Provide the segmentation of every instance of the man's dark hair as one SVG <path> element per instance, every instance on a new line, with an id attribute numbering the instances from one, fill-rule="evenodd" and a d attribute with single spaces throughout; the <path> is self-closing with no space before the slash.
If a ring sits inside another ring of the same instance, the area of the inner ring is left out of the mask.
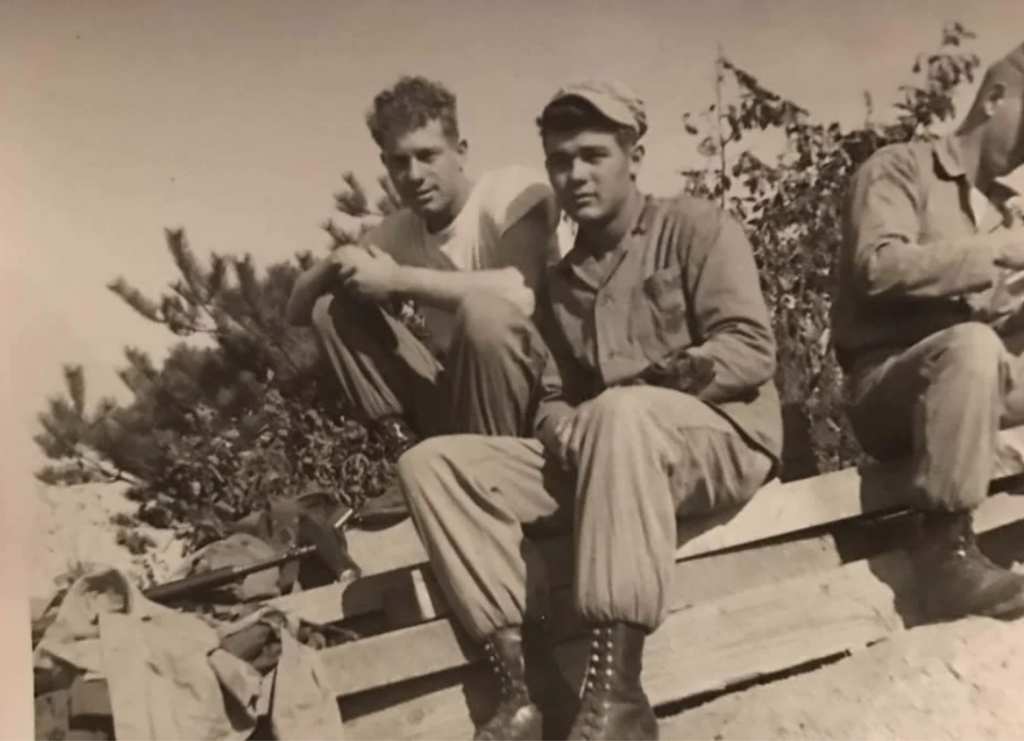
<path id="1" fill-rule="evenodd" d="M 375 142 L 382 147 L 389 136 L 399 136 L 423 127 L 433 120 L 440 121 L 444 134 L 454 143 L 460 139 L 457 117 L 457 98 L 444 84 L 419 76 L 403 76 L 394 86 L 379 93 L 375 98 L 371 109 L 366 116 L 366 123 Z"/>
<path id="2" fill-rule="evenodd" d="M 588 102 L 577 98 L 566 98 L 555 102 L 546 108 L 536 122 L 542 137 L 551 134 L 565 134 L 588 130 L 614 134 L 617 142 L 624 150 L 639 141 L 636 130 L 613 121 L 602 114 L 598 109 Z"/>

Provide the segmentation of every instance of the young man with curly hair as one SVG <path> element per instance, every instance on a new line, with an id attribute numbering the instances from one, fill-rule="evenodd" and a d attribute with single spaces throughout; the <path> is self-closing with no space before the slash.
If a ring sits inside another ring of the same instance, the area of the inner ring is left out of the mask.
<path id="1" fill-rule="evenodd" d="M 575 739 L 657 739 L 656 718 L 640 681 L 645 638 L 662 624 L 668 612 L 679 516 L 695 516 L 743 505 L 775 473 L 782 447 L 781 409 L 774 381 L 776 346 L 751 247 L 739 223 L 711 203 L 687 196 L 663 200 L 643 194 L 634 182 L 644 154 L 640 140 L 647 128 L 644 104 L 620 84 L 588 82 L 561 89 L 538 120 L 549 178 L 561 206 L 579 225 L 574 247 L 550 269 L 538 323 L 552 354 L 540 381 L 543 394 L 532 439 L 462 435 L 425 440 L 399 461 L 399 476 L 440 585 L 457 619 L 485 648 L 503 687 L 495 713 L 478 728 L 477 739 L 535 739 L 547 720 L 547 733 Z M 575 609 L 592 627 L 588 672 L 577 709 L 560 729 L 558 713 L 566 695 L 558 670 L 548 671 L 547 687 L 526 682 L 527 671 L 552 665 L 544 650 L 533 653 L 532 626 L 546 614 L 544 566 L 523 528 L 558 528 L 573 532 Z"/>
<path id="2" fill-rule="evenodd" d="M 397 456 L 421 437 L 450 432 L 519 435 L 529 431 L 544 349 L 531 322 L 538 287 L 548 261 L 558 256 L 557 231 L 560 213 L 544 175 L 521 167 L 498 168 L 473 179 L 464 172 L 468 147 L 459 130 L 456 95 L 440 83 L 420 77 L 403 77 L 392 87 L 378 94 L 367 117 L 368 127 L 404 208 L 387 216 L 356 245 L 342 247 L 297 278 L 287 314 L 292 324 L 312 326 L 336 373 L 348 404 L 365 423 L 377 426 Z M 419 307 L 438 348 L 434 353 L 382 307 L 396 299 L 412 299 Z"/>

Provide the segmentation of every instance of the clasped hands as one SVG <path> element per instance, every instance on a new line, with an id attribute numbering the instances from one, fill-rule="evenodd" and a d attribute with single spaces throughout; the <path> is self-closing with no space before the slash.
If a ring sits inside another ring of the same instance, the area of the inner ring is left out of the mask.
<path id="1" fill-rule="evenodd" d="M 1024 267 L 1024 228 L 1016 226 L 1006 229 L 1000 229 L 983 237 L 991 242 L 995 254 L 994 261 L 999 273 L 992 286 L 984 290 L 966 295 L 965 300 L 971 311 L 972 319 L 995 326 L 1001 333 L 1005 331 L 1016 333 L 1022 323 L 1021 309 L 1024 304 L 1024 294 L 1021 290 Z"/>
<path id="2" fill-rule="evenodd" d="M 438 282 L 439 275 L 429 276 L 430 271 L 400 265 L 385 251 L 373 244 L 361 245 L 347 245 L 337 248 L 328 259 L 337 267 L 336 276 L 345 290 L 355 298 L 381 304 L 404 292 L 420 292 L 427 295 L 442 296 L 441 305 L 456 305 L 464 294 L 478 290 L 494 296 L 501 296 L 513 303 L 524 315 L 531 316 L 535 308 L 534 292 L 525 282 L 522 272 L 512 266 L 484 271 L 437 271 L 445 274 L 445 281 Z"/>
<path id="3" fill-rule="evenodd" d="M 337 266 L 337 277 L 344 289 L 356 298 L 379 303 L 389 300 L 397 289 L 401 268 L 390 255 L 375 245 L 345 245 L 334 250 L 328 259 Z"/>

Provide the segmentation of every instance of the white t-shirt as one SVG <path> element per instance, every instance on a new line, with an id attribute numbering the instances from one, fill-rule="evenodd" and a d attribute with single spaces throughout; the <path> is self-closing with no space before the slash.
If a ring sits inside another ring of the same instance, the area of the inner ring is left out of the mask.
<path id="1" fill-rule="evenodd" d="M 387 216 L 367 234 L 363 241 L 374 244 L 390 254 L 399 264 L 443 270 L 486 270 L 516 267 L 523 273 L 526 285 L 536 290 L 547 264 L 561 256 L 558 225 L 560 214 L 552 189 L 543 175 L 524 167 L 510 166 L 490 171 L 480 176 L 474 184 L 466 204 L 448 227 L 436 233 L 428 232 L 423 221 L 410 210 L 402 209 Z M 507 230 L 541 202 L 546 203 L 551 227 L 548 242 L 535 244 L 535 255 L 507 254 L 500 240 Z M 431 307 L 420 307 L 427 325 L 445 347 L 449 343 L 450 314 Z"/>

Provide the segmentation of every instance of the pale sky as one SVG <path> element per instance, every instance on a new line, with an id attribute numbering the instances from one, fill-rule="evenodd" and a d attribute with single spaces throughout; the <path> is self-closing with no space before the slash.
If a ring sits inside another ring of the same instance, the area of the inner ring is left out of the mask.
<path id="1" fill-rule="evenodd" d="M 1021 41 L 1021 0 L 923 1 L 719 0 L 700 3 L 677 0 L 568 0 L 500 2 L 489 0 L 277 0 L 95 0 L 0 2 L 0 75 L 4 101 L 0 125 L 0 234 L 4 248 L 3 300 L 5 468 L 32 469 L 39 457 L 28 437 L 45 396 L 61 388 L 60 363 L 84 363 L 91 397 L 124 393 L 114 373 L 127 343 L 160 352 L 172 337 L 139 317 L 103 287 L 119 273 L 151 293 L 176 275 L 163 241 L 163 228 L 184 226 L 197 253 L 251 251 L 262 264 L 326 245 L 318 226 L 329 216 L 346 168 L 372 180 L 380 169 L 362 118 L 375 93 L 402 73 L 423 73 L 444 80 L 457 93 L 473 171 L 511 163 L 542 166 L 533 117 L 559 84 L 574 77 L 610 75 L 624 80 L 647 100 L 651 124 L 643 186 L 658 193 L 680 188 L 675 170 L 694 161 L 693 142 L 683 134 L 679 116 L 711 101 L 715 44 L 768 85 L 824 117 L 856 122 L 863 116 L 863 90 L 872 90 L 879 104 L 891 100 L 918 50 L 934 47 L 944 20 L 960 19 L 978 33 L 977 51 L 988 61 Z"/>

